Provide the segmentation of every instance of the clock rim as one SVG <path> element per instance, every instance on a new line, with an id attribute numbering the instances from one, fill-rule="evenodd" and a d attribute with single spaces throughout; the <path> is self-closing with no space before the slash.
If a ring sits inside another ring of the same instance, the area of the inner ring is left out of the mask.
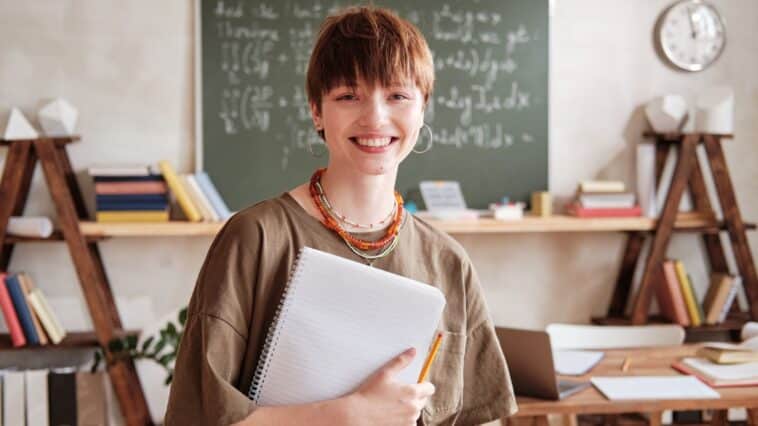
<path id="1" fill-rule="evenodd" d="M 716 8 L 709 2 L 702 0 L 678 0 L 669 6 L 660 16 L 656 39 L 658 46 L 664 57 L 670 64 L 681 70 L 692 72 L 702 71 L 715 62 L 721 55 L 725 49 L 727 42 L 726 25 L 726 21 Z M 667 48 L 663 42 L 663 24 L 673 9 L 681 4 L 686 4 L 686 3 L 702 5 L 708 7 L 715 15 L 719 22 L 723 30 L 723 43 L 717 53 L 708 63 L 688 64 L 677 63 L 673 58 L 673 53 Z"/>

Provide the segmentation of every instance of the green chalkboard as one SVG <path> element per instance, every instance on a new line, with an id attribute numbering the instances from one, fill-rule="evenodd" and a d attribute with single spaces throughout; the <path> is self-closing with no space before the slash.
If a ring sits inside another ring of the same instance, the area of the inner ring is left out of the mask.
<path id="1" fill-rule="evenodd" d="M 548 0 L 473 0 L 446 2 L 435 0 L 386 0 L 373 3 L 390 8 L 419 27 L 433 51 L 437 81 L 425 118 L 434 131 L 434 147 L 424 155 L 411 154 L 400 167 L 397 188 L 406 198 L 417 199 L 419 180 L 459 180 L 469 207 L 482 208 L 504 196 L 525 201 L 532 191 L 548 189 Z M 353 3 L 310 0 L 266 2 L 242 0 L 199 0 L 200 34 L 200 93 L 198 104 L 201 127 L 199 167 L 207 171 L 232 209 L 239 209 L 254 202 L 277 195 L 307 180 L 315 168 L 326 164 L 325 157 L 315 158 L 307 151 L 307 143 L 312 143 L 316 152 L 325 150 L 313 128 L 305 93 L 305 72 L 313 43 L 323 17 L 338 8 Z"/>

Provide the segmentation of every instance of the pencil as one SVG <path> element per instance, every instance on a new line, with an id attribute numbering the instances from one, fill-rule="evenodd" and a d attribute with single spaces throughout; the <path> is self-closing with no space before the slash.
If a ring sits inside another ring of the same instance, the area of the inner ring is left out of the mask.
<path id="1" fill-rule="evenodd" d="M 627 372 L 631 364 L 631 357 L 627 357 L 623 362 L 621 368 L 621 369 L 623 372 Z"/>
<path id="2" fill-rule="evenodd" d="M 428 374 L 430 367 L 435 358 L 441 342 L 442 338 L 442 334 L 440 331 L 437 335 L 434 341 L 431 349 L 425 361 L 421 371 L 418 379 L 418 383 L 422 383 L 426 378 Z"/>

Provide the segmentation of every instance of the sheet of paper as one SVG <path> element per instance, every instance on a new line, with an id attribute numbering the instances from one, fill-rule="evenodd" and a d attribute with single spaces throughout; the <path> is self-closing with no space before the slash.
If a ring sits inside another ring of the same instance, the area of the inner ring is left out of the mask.
<path id="1" fill-rule="evenodd" d="M 752 362 L 736 364 L 717 364 L 705 359 L 699 358 L 686 358 L 681 361 L 686 365 L 691 366 L 697 370 L 701 371 L 716 379 L 729 380 L 745 379 L 754 378 L 758 378 L 758 362 Z"/>
<path id="2" fill-rule="evenodd" d="M 684 399 L 706 399 L 721 398 L 718 393 L 693 376 L 649 376 L 645 377 L 633 376 L 625 376 L 623 377 L 593 377 L 590 382 L 607 398 L 611 400 Z"/>
<path id="3" fill-rule="evenodd" d="M 559 350 L 553 350 L 553 360 L 555 369 L 558 374 L 567 375 L 582 375 L 586 373 L 598 363 L 603 358 L 604 353 L 600 351 Z"/>

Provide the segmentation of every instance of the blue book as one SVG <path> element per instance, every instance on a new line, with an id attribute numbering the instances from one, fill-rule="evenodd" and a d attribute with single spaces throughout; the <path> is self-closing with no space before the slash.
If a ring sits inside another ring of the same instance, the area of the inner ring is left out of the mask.
<path id="1" fill-rule="evenodd" d="M 136 176 L 100 176 L 94 175 L 93 178 L 94 182 L 150 182 L 154 181 L 161 182 L 165 180 L 162 175 Z"/>
<path id="2" fill-rule="evenodd" d="M 96 196 L 96 201 L 99 203 L 108 203 L 112 202 L 116 203 L 139 202 L 137 203 L 148 202 L 168 202 L 168 198 L 166 194 L 101 194 Z"/>
<path id="3" fill-rule="evenodd" d="M 134 202 L 128 201 L 126 202 L 98 202 L 96 206 L 96 211 L 149 211 L 166 210 L 168 207 L 168 201 L 150 202 Z"/>
<path id="4" fill-rule="evenodd" d="M 24 293 L 17 274 L 7 275 L 5 279 L 6 285 L 14 307 L 27 341 L 31 345 L 39 345 L 40 341 L 32 318 L 32 314 L 26 301 Z"/>
<path id="5" fill-rule="evenodd" d="M 200 188 L 210 202 L 212 206 L 221 219 L 222 220 L 227 220 L 232 214 L 228 207 L 212 182 L 206 172 L 203 171 L 195 173 L 195 178 Z"/>

